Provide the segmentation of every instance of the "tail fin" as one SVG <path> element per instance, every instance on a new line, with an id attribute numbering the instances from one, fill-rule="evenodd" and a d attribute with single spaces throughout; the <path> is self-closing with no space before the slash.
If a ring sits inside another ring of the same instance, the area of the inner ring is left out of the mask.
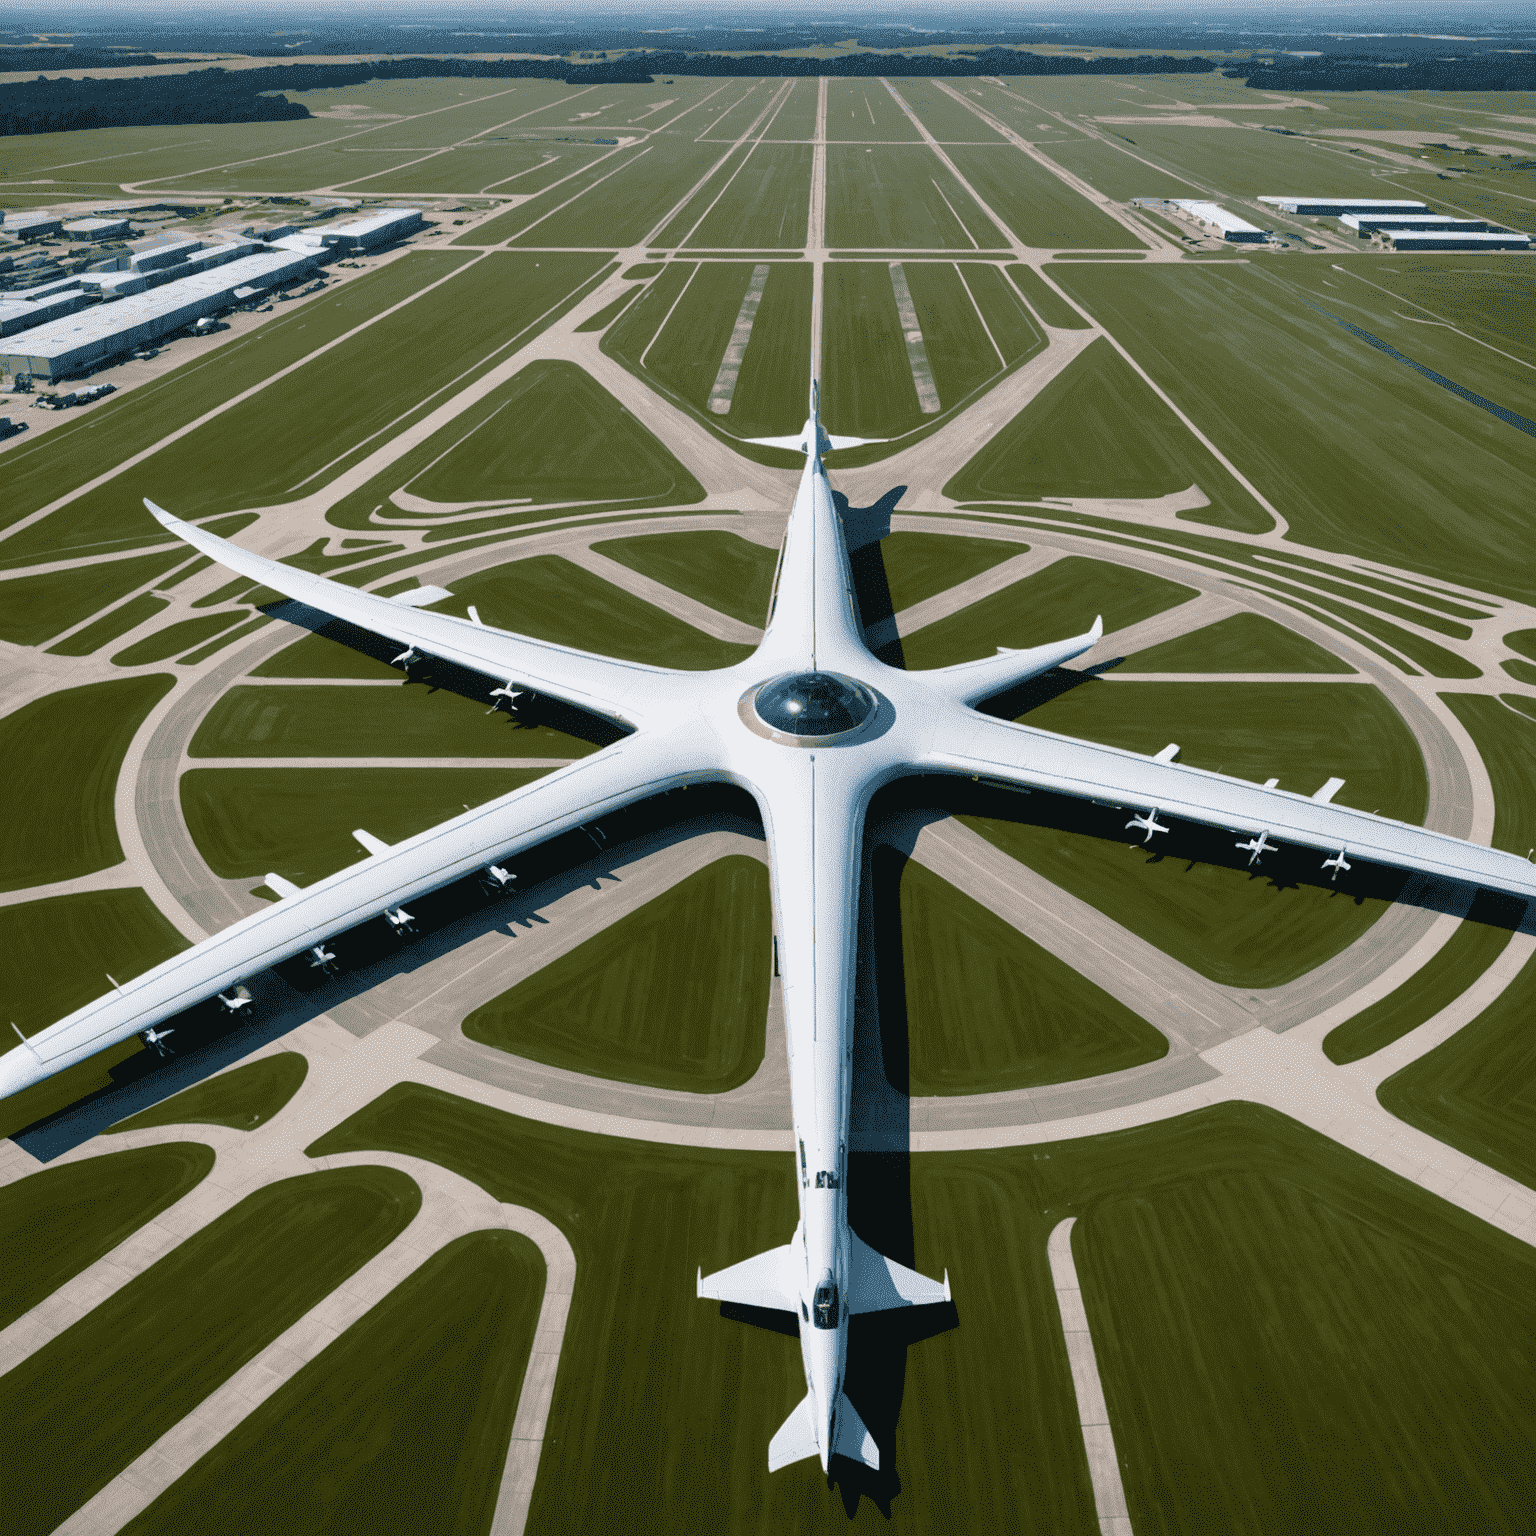
<path id="1" fill-rule="evenodd" d="M 773 1472 L 800 1460 L 819 1455 L 812 1399 L 808 1393 L 789 1415 L 771 1440 L 768 1453 L 769 1471 Z"/>
<path id="2" fill-rule="evenodd" d="M 833 1452 L 852 1460 L 859 1461 L 876 1471 L 880 1465 L 879 1448 L 854 1406 L 845 1394 L 839 1394 Z"/>

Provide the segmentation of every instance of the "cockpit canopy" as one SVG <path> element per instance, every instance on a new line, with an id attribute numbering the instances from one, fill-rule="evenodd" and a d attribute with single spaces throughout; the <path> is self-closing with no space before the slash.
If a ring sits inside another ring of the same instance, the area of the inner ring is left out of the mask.
<path id="1" fill-rule="evenodd" d="M 757 692 L 754 709 L 761 720 L 772 729 L 797 737 L 831 738 L 860 728 L 879 706 L 875 695 L 861 683 L 839 674 L 819 671 L 779 678 L 764 685 Z"/>
<path id="2" fill-rule="evenodd" d="M 838 1288 L 828 1275 L 816 1288 L 813 1296 L 812 1315 L 814 1325 L 821 1329 L 833 1329 L 838 1326 L 839 1314 Z"/>

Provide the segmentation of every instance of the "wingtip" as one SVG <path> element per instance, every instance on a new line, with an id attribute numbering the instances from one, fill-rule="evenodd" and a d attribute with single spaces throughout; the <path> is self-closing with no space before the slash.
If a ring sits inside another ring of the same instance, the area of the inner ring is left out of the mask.
<path id="1" fill-rule="evenodd" d="M 143 498 L 143 505 L 155 519 L 168 529 L 174 529 L 183 525 L 182 520 L 171 514 L 148 498 Z"/>
<path id="2" fill-rule="evenodd" d="M 1096 642 L 1103 636 L 1103 616 L 1097 616 L 1089 633 L 1092 639 Z"/>

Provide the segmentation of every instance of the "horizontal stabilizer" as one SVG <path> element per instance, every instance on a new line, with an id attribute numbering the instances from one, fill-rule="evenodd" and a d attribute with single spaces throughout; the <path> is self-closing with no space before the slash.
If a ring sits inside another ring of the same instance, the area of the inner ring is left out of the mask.
<path id="1" fill-rule="evenodd" d="M 844 1393 L 839 1395 L 833 1452 L 848 1459 L 860 1462 L 877 1471 L 880 1465 L 879 1448 L 856 1409 Z"/>
<path id="2" fill-rule="evenodd" d="M 267 873 L 264 878 L 265 884 L 281 898 L 295 897 L 301 893 L 302 888 L 293 882 L 273 873 Z"/>
<path id="3" fill-rule="evenodd" d="M 388 852 L 391 845 L 363 829 L 355 829 L 352 834 L 355 840 L 371 855 L 380 855 Z"/>
<path id="4" fill-rule="evenodd" d="M 388 601 L 407 607 L 420 607 L 436 603 L 454 594 L 438 586 L 424 585 L 392 595 Z"/>
<path id="5" fill-rule="evenodd" d="M 930 1279 L 877 1252 L 851 1231 L 851 1276 L 848 1302 L 850 1312 L 857 1314 L 911 1306 L 943 1303 L 952 1300 L 947 1275 L 942 1283 Z"/>
<path id="6" fill-rule="evenodd" d="M 700 1298 L 713 1299 L 761 1308 L 795 1311 L 799 1288 L 795 1285 L 792 1264 L 793 1244 L 788 1244 L 764 1252 L 705 1278 L 700 1272 L 697 1294 Z"/>
<path id="7" fill-rule="evenodd" d="M 771 1440 L 768 1453 L 769 1471 L 773 1472 L 801 1460 L 819 1455 L 812 1400 L 808 1393 L 789 1415 Z"/>
<path id="8" fill-rule="evenodd" d="M 742 441 L 756 445 L 780 448 L 803 453 L 807 451 L 808 434 L 801 432 L 794 435 L 743 439 Z M 827 434 L 822 433 L 822 452 L 860 446 L 869 443 L 880 443 L 888 440 Z"/>

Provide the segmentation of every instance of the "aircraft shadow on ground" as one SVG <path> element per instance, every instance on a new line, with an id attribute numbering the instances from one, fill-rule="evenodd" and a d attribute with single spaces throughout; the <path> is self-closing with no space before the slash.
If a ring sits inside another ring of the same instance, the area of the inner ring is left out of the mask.
<path id="1" fill-rule="evenodd" d="M 398 976 L 410 973 L 489 932 L 528 929 L 547 922 L 540 911 L 573 890 L 619 879 L 613 868 L 710 831 L 729 830 L 760 839 L 764 833 L 754 803 L 744 791 L 725 785 L 702 785 L 657 796 L 507 860 L 518 882 L 512 895 L 489 897 L 477 874 L 409 903 L 417 933 L 402 942 L 380 917 L 328 939 L 325 946 L 338 956 L 339 974 L 330 977 L 301 955 L 248 979 L 258 1012 L 242 1021 L 225 1013 L 214 998 L 166 1020 L 163 1027 L 176 1030 L 173 1055 L 162 1058 L 147 1049 L 108 1069 L 113 1083 L 26 1127 L 11 1138 L 41 1162 L 51 1161 L 115 1124 L 199 1082 L 291 1031 Z"/>

